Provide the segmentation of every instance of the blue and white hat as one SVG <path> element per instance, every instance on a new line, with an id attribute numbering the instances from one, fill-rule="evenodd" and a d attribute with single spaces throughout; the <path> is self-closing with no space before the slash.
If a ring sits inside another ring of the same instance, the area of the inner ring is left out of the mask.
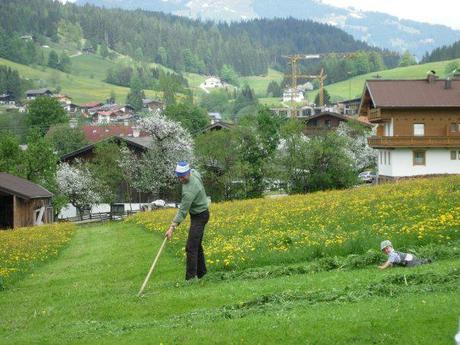
<path id="1" fill-rule="evenodd" d="M 178 177 L 186 176 L 190 171 L 191 170 L 190 165 L 185 161 L 181 161 L 183 162 L 179 162 L 176 167 L 175 172 Z"/>

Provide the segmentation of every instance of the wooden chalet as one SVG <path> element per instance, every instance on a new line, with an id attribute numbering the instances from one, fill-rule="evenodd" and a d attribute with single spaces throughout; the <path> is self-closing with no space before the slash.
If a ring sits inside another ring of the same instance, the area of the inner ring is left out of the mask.
<path id="1" fill-rule="evenodd" d="M 305 125 L 304 131 L 305 135 L 317 135 L 325 133 L 327 131 L 335 130 L 342 122 L 359 124 L 368 128 L 372 128 L 372 125 L 368 123 L 346 115 L 342 115 L 337 113 L 331 112 L 324 112 L 308 117 L 304 119 Z"/>
<path id="2" fill-rule="evenodd" d="M 53 222 L 53 209 L 51 205 L 51 198 L 54 195 L 44 188 L 25 179 L 12 175 L 6 173 L 0 172 L 0 229 L 5 229 L 39 225 Z"/>

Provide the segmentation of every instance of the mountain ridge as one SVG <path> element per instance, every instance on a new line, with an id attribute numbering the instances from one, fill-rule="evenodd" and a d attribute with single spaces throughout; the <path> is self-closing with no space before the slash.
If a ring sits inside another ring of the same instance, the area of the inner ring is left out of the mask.
<path id="1" fill-rule="evenodd" d="M 120 7 L 126 9 L 140 9 L 166 12 L 196 19 L 209 19 L 219 21 L 238 21 L 255 18 L 283 18 L 292 17 L 298 19 L 309 19 L 337 27 L 352 35 L 356 39 L 364 41 L 369 45 L 401 52 L 408 50 L 420 59 L 427 53 L 439 47 L 451 44 L 460 38 L 460 30 L 455 30 L 447 26 L 419 22 L 407 19 L 400 19 L 394 16 L 379 12 L 362 11 L 351 8 L 340 8 L 329 5 L 316 0 L 286 0 L 281 3 L 276 0 L 235 0 L 230 3 L 223 0 L 130 0 L 126 1 L 116 0 L 76 0 L 77 4 L 91 3 L 98 6 L 113 7 Z M 374 23 L 379 23 L 378 27 Z"/>

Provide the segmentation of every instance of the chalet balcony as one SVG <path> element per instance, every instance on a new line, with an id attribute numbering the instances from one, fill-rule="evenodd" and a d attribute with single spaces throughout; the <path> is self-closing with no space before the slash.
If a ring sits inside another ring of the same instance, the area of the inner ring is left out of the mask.
<path id="1" fill-rule="evenodd" d="M 375 136 L 368 138 L 368 143 L 370 147 L 377 148 L 401 148 L 406 147 L 410 148 L 415 147 L 437 148 L 452 147 L 460 148 L 460 136 L 391 136 Z"/>

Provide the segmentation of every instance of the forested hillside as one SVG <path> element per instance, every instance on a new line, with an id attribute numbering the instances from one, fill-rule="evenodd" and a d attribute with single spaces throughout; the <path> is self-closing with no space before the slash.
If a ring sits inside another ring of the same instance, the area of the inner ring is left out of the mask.
<path id="1" fill-rule="evenodd" d="M 423 57 L 423 62 L 431 62 L 447 60 L 453 59 L 460 58 L 460 41 L 458 41 L 450 45 L 441 47 L 434 50 L 429 54 L 425 55 L 424 59 Z"/>
<path id="2" fill-rule="evenodd" d="M 0 13 L 8 13 L 0 23 L 0 57 L 27 64 L 32 63 L 41 64 L 45 58 L 42 51 L 30 41 L 19 38 L 24 35 L 34 35 L 34 41 L 44 45 L 49 40 L 57 42 L 64 37 L 78 45 L 84 44 L 83 48 L 95 50 L 108 48 L 117 52 L 128 55 L 140 61 L 156 62 L 169 67 L 179 72 L 193 72 L 203 74 L 218 74 L 226 64 L 242 76 L 266 74 L 268 67 L 286 68 L 286 64 L 281 55 L 296 53 L 345 52 L 360 50 L 377 50 L 362 42 L 357 41 L 344 32 L 331 26 L 308 21 L 292 19 L 256 20 L 232 24 L 224 23 L 203 22 L 155 12 L 106 9 L 88 5 L 81 7 L 69 3 L 63 4 L 49 0 L 28 0 L 19 2 L 12 0 L 2 0 L 0 4 Z M 385 60 L 387 67 L 391 67 L 398 62 Z"/>

